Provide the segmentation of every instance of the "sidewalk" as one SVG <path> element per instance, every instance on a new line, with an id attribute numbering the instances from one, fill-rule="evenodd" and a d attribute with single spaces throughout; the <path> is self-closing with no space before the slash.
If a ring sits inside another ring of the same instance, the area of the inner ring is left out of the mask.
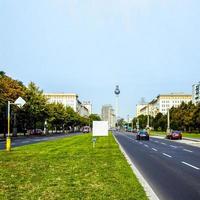
<path id="1" fill-rule="evenodd" d="M 184 137 L 183 138 L 182 140 L 169 140 L 171 141 L 181 143 L 186 144 L 197 147 L 200 147 L 200 139 L 197 139 Z M 152 137 L 162 139 L 167 139 L 163 136 L 150 136 Z"/>

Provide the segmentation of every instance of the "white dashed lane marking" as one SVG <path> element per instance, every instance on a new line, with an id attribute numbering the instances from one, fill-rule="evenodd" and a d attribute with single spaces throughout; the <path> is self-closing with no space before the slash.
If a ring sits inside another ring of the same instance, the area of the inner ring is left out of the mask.
<path id="1" fill-rule="evenodd" d="M 193 151 L 187 149 L 183 149 L 183 151 L 189 152 L 192 153 Z"/>
<path id="2" fill-rule="evenodd" d="M 188 166 L 197 170 L 199 170 L 199 168 L 190 164 L 186 162 L 182 161 L 182 163 Z"/>
<path id="3" fill-rule="evenodd" d="M 167 157 L 171 158 L 173 157 L 165 153 L 162 153 L 163 155 Z"/>
<path id="4" fill-rule="evenodd" d="M 170 146 L 170 147 L 175 148 L 177 148 L 177 146 L 171 145 Z"/>
<path id="5" fill-rule="evenodd" d="M 159 151 L 157 149 L 153 148 L 152 149 L 152 150 L 157 151 Z"/>
<path id="6" fill-rule="evenodd" d="M 166 145 L 166 143 L 161 142 L 161 144 Z"/>
<path id="7" fill-rule="evenodd" d="M 145 144 L 144 146 L 146 147 L 150 147 L 149 146 Z"/>

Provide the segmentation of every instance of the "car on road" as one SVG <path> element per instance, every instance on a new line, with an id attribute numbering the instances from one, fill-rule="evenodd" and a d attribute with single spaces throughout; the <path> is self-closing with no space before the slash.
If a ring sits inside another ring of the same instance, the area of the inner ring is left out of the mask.
<path id="1" fill-rule="evenodd" d="M 89 126 L 85 126 L 82 128 L 82 132 L 85 133 L 89 133 L 90 131 L 90 127 Z"/>
<path id="2" fill-rule="evenodd" d="M 170 140 L 175 139 L 182 139 L 182 132 L 180 131 L 172 131 L 167 135 L 166 136 L 167 139 L 172 139 Z"/>
<path id="3" fill-rule="evenodd" d="M 140 130 L 142 131 L 138 131 L 136 137 L 137 140 L 149 140 L 149 135 L 147 131 L 145 130 Z"/>
<path id="4" fill-rule="evenodd" d="M 31 135 L 42 135 L 43 133 L 42 129 L 33 129 L 26 131 Z"/>

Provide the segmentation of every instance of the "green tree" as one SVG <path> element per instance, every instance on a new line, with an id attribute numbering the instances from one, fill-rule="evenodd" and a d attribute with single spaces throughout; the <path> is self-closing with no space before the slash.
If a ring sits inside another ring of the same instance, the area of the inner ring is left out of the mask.
<path id="1" fill-rule="evenodd" d="M 92 126 L 93 121 L 100 121 L 101 119 L 99 115 L 95 114 L 91 114 L 89 117 L 89 124 L 91 128 Z"/>

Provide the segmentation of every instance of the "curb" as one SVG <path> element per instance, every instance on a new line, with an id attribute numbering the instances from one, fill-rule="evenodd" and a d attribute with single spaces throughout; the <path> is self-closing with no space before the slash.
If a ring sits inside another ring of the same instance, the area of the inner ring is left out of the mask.
<path id="1" fill-rule="evenodd" d="M 130 158 L 116 138 L 114 134 L 113 135 L 116 142 L 119 146 L 120 149 L 122 153 L 126 159 L 132 170 L 136 176 L 140 183 L 144 189 L 149 200 L 159 200 L 158 196 L 155 193 L 151 187 L 139 171 L 133 163 Z"/>
<path id="2" fill-rule="evenodd" d="M 200 139 L 191 138 L 185 137 L 183 137 L 183 139 L 196 142 L 200 142 Z"/>

